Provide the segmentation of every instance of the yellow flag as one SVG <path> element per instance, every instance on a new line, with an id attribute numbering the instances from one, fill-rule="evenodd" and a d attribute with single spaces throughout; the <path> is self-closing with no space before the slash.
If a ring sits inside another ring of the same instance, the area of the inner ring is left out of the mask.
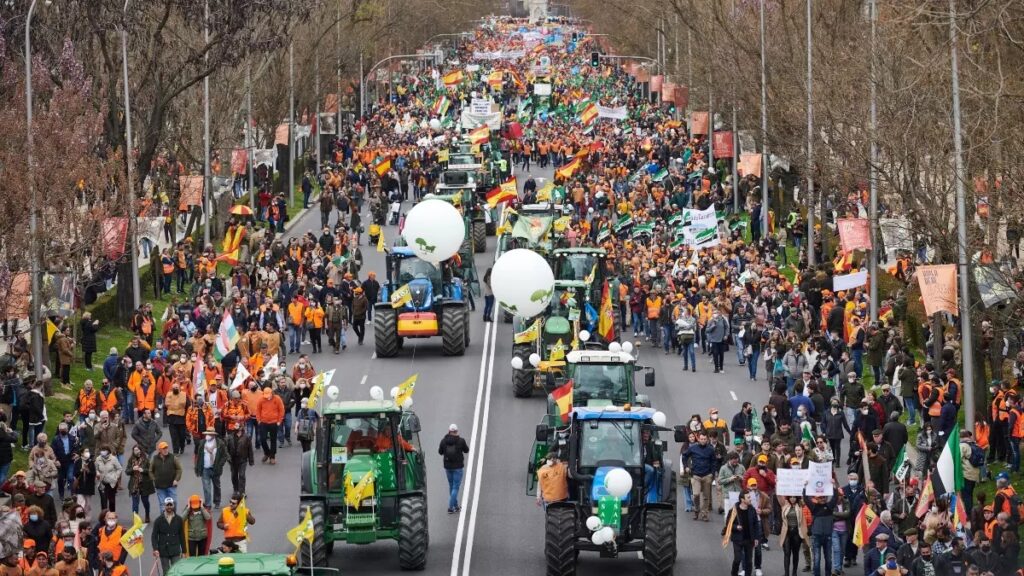
<path id="1" fill-rule="evenodd" d="M 298 525 L 291 529 L 286 534 L 287 540 L 297 548 L 304 542 L 312 542 L 315 535 L 310 507 L 307 506 L 303 520 Z"/>
<path id="2" fill-rule="evenodd" d="M 390 301 L 392 308 L 399 308 L 411 301 L 411 290 L 408 284 L 401 287 L 391 294 Z"/>
<path id="3" fill-rule="evenodd" d="M 312 388 L 308 399 L 308 403 L 311 408 L 315 406 L 323 394 L 324 390 L 330 383 L 336 370 L 331 368 L 331 370 L 317 374 L 312 381 Z"/>
<path id="4" fill-rule="evenodd" d="M 523 331 L 515 333 L 514 338 L 514 344 L 521 344 L 535 341 L 540 336 L 540 319 L 538 319 Z"/>
<path id="5" fill-rule="evenodd" d="M 596 276 L 596 270 L 597 264 L 595 263 L 592 268 L 589 274 L 585 277 L 584 282 L 588 285 L 592 284 Z"/>
<path id="6" fill-rule="evenodd" d="M 571 222 L 571 216 L 564 216 L 557 219 L 553 222 L 553 230 L 559 233 L 563 232 L 569 226 Z"/>
<path id="7" fill-rule="evenodd" d="M 549 358 L 552 362 L 564 360 L 565 358 L 565 346 L 562 340 L 558 338 L 558 341 L 552 347 L 550 353 L 550 358 Z"/>
<path id="8" fill-rule="evenodd" d="M 47 317 L 45 325 L 47 342 L 48 344 L 52 343 L 53 337 L 58 331 L 57 326 Z"/>
<path id="9" fill-rule="evenodd" d="M 377 253 L 381 253 L 385 252 L 385 243 L 384 232 L 381 228 L 378 238 L 376 249 Z"/>
<path id="10" fill-rule="evenodd" d="M 346 505 L 357 508 L 359 508 L 363 500 L 374 495 L 374 480 L 372 471 L 368 471 L 357 484 L 351 481 L 351 474 L 346 474 L 345 487 L 346 485 L 345 498 Z"/>
<path id="11" fill-rule="evenodd" d="M 550 181 L 547 183 L 537 191 L 537 199 L 540 203 L 540 201 L 550 201 L 552 193 L 554 189 L 554 183 Z"/>
<path id="12" fill-rule="evenodd" d="M 236 510 L 236 518 L 241 519 L 242 529 L 247 541 L 249 539 L 248 530 L 248 511 L 244 496 L 239 503 Z"/>
<path id="13" fill-rule="evenodd" d="M 449 162 L 449 150 L 446 149 L 438 151 L 437 156 L 437 162 Z"/>
<path id="14" fill-rule="evenodd" d="M 406 400 L 412 397 L 418 377 L 418 373 L 411 376 L 398 386 L 398 392 L 395 399 L 395 403 L 399 406 L 402 406 Z"/>
<path id="15" fill-rule="evenodd" d="M 120 540 L 121 545 L 132 558 L 139 558 L 145 551 L 145 547 L 144 532 L 147 526 L 138 515 L 134 513 L 133 525 L 124 532 Z"/>

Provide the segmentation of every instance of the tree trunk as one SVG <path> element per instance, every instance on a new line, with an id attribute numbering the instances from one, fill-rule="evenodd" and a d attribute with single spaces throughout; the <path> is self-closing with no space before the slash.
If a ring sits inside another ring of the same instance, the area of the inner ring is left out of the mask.
<path id="1" fill-rule="evenodd" d="M 130 258 L 125 258 L 117 265 L 117 290 L 116 299 L 117 319 L 121 321 L 122 325 L 126 325 L 134 312 L 134 298 L 133 294 L 131 262 Z"/>

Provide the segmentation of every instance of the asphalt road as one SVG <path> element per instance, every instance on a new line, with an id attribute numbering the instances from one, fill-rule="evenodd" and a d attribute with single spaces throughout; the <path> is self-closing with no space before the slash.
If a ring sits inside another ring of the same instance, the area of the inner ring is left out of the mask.
<path id="1" fill-rule="evenodd" d="M 413 408 L 422 421 L 421 441 L 427 458 L 430 546 L 425 574 L 458 576 L 544 574 L 543 514 L 525 490 L 527 460 L 536 425 L 545 411 L 545 399 L 539 394 L 526 400 L 513 397 L 511 386 L 512 325 L 482 322 L 482 297 L 472 318 L 472 341 L 464 357 L 442 357 L 440 339 L 409 340 L 398 358 L 375 359 L 372 330 L 369 326 L 365 344 L 359 347 L 350 331 L 348 350 L 338 355 L 328 353 L 311 356 L 317 370 L 339 369 L 334 379 L 342 387 L 341 399 L 368 399 L 370 386 L 377 385 L 386 391 L 414 373 L 419 373 Z M 683 423 L 692 413 L 706 415 L 710 407 L 720 408 L 722 417 L 730 420 L 744 399 L 760 405 L 768 399 L 764 381 L 750 382 L 745 367 L 738 367 L 735 352 L 727 353 L 725 373 L 712 374 L 708 356 L 698 356 L 698 372 L 682 373 L 680 359 L 639 342 L 639 363 L 656 369 L 657 385 L 647 391 L 654 407 L 666 413 L 670 425 Z M 250 550 L 284 553 L 292 551 L 283 534 L 298 522 L 299 447 L 280 449 L 277 466 L 257 464 L 249 473 L 249 505 L 257 521 L 250 529 Z M 694 522 L 689 514 L 679 513 L 677 573 L 726 574 L 731 555 L 720 548 L 721 516 L 708 523 Z M 471 450 L 461 494 L 462 512 L 457 515 L 446 514 L 447 486 L 436 447 L 451 423 L 457 423 Z M 365 546 L 336 545 L 329 563 L 347 574 L 399 574 L 396 543 L 387 541 Z M 637 554 L 611 560 L 584 553 L 579 558 L 580 574 L 597 575 L 639 574 L 642 566 Z M 382 278 L 385 259 L 363 240 L 364 271 L 376 270 Z M 319 230 L 319 212 L 314 208 L 297 222 L 290 235 Z M 182 500 L 202 489 L 188 462 L 179 491 Z M 487 252 L 476 256 L 480 276 L 493 262 L 494 239 L 490 237 Z M 130 523 L 129 500 L 123 492 L 117 505 L 124 523 Z M 782 564 L 775 546 L 765 560 L 765 568 Z M 387 226 L 384 233 L 389 244 L 397 235 L 397 227 Z M 533 176 L 551 178 L 551 170 L 533 170 Z M 224 472 L 225 495 L 230 491 L 229 475 Z M 669 453 L 676 454 L 679 448 L 670 440 Z M 149 572 L 149 558 L 145 558 L 142 574 Z M 217 542 L 223 534 L 215 529 Z M 519 174 L 520 185 L 527 179 Z"/>

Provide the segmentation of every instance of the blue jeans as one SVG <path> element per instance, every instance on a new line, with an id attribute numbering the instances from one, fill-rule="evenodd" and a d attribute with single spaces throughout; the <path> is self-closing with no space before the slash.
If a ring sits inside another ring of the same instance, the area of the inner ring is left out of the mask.
<path id="1" fill-rule="evenodd" d="M 204 497 L 204 504 L 216 507 L 220 505 L 221 496 L 220 477 L 215 475 L 212 468 L 203 468 L 202 482 Z"/>
<path id="2" fill-rule="evenodd" d="M 833 531 L 831 538 L 831 554 L 832 560 L 831 564 L 836 570 L 843 565 L 844 553 L 846 544 L 847 534 L 846 532 Z M 815 562 L 815 575 L 818 576 L 817 567 L 817 559 Z"/>
<path id="3" fill-rule="evenodd" d="M 749 376 L 752 380 L 756 380 L 758 364 L 760 356 L 760 350 L 754 348 L 750 357 L 747 362 L 748 366 L 748 370 Z"/>
<path id="4" fill-rule="evenodd" d="M 828 535 L 813 535 L 811 543 L 813 558 L 813 572 L 815 576 L 822 576 L 821 569 L 822 556 L 825 562 L 825 569 L 824 576 L 830 576 L 833 564 L 831 556 L 834 551 L 834 546 L 832 543 L 833 538 Z M 840 562 L 839 566 L 843 565 Z"/>
<path id="5" fill-rule="evenodd" d="M 139 510 L 139 506 L 140 502 L 142 503 L 147 519 L 150 515 L 150 499 L 149 495 L 141 496 L 143 495 L 135 494 L 131 496 L 132 506 L 133 513 L 137 514 Z"/>
<path id="6" fill-rule="evenodd" d="M 904 397 L 903 402 L 904 407 L 908 415 L 908 419 L 907 423 L 911 425 L 916 423 L 917 419 L 916 401 L 914 398 L 910 398 Z"/>
<path id="7" fill-rule="evenodd" d="M 673 338 L 673 326 L 661 326 L 662 331 L 663 347 L 665 352 L 668 353 L 670 350 Z"/>
<path id="8" fill-rule="evenodd" d="M 10 463 L 0 465 L 0 484 L 2 484 L 6 481 L 8 477 L 8 473 L 11 465 Z"/>
<path id="9" fill-rule="evenodd" d="M 694 342 L 691 340 L 690 342 L 682 345 L 683 369 L 695 369 L 696 365 L 695 350 Z"/>
<path id="10" fill-rule="evenodd" d="M 692 512 L 694 505 L 693 499 L 692 488 L 687 480 L 687 483 L 683 485 L 682 490 L 686 512 Z"/>
<path id="11" fill-rule="evenodd" d="M 659 489 L 660 491 L 661 468 L 646 464 L 644 466 L 644 476 L 646 499 L 648 503 L 660 501 Z"/>
<path id="12" fill-rule="evenodd" d="M 76 464 L 75 462 L 69 462 L 67 466 L 62 466 L 58 468 L 57 488 L 59 496 L 63 499 L 66 489 L 69 489 L 74 479 Z"/>
<path id="13" fill-rule="evenodd" d="M 283 422 L 279 426 L 279 433 L 278 431 L 279 438 L 286 440 L 290 443 L 291 442 L 290 433 L 292 426 L 292 415 L 290 411 L 286 411 Z"/>
<path id="14" fill-rule="evenodd" d="M 122 410 L 122 421 L 125 423 L 135 423 L 135 408 L 136 398 L 135 394 L 131 392 L 127 392 L 124 396 L 125 400 Z"/>
<path id="15" fill-rule="evenodd" d="M 484 299 L 484 310 L 483 315 L 485 319 L 491 319 L 493 314 L 495 299 L 494 295 L 486 295 Z"/>
<path id="16" fill-rule="evenodd" d="M 254 441 L 258 442 L 256 434 L 257 427 L 257 423 L 255 417 L 250 417 L 245 424 L 246 433 L 249 437 L 250 441 Z"/>
<path id="17" fill-rule="evenodd" d="M 862 375 L 863 371 L 863 357 L 864 353 L 863 350 L 852 350 L 851 352 L 854 363 L 854 369 L 859 379 Z"/>
<path id="18" fill-rule="evenodd" d="M 166 488 L 157 488 L 156 491 L 157 497 L 157 501 L 158 505 L 162 507 L 164 502 L 167 497 L 171 498 L 174 502 L 177 507 L 178 501 L 176 488 L 175 486 L 171 486 Z"/>
<path id="19" fill-rule="evenodd" d="M 459 508 L 458 495 L 463 478 L 464 470 L 462 467 L 457 469 L 446 469 L 445 471 L 449 486 L 450 492 L 448 506 L 449 511 Z"/>
<path id="20" fill-rule="evenodd" d="M 301 336 L 301 327 L 291 326 L 289 330 L 289 352 L 298 352 L 301 345 L 302 340 Z"/>
<path id="21" fill-rule="evenodd" d="M 632 325 L 634 337 L 643 332 L 644 327 L 644 323 L 642 315 L 640 312 L 632 312 Z"/>
<path id="22" fill-rule="evenodd" d="M 746 360 L 744 352 L 745 344 L 744 346 L 743 340 L 738 333 L 733 334 L 733 339 L 735 347 L 737 358 L 740 365 L 744 364 Z"/>

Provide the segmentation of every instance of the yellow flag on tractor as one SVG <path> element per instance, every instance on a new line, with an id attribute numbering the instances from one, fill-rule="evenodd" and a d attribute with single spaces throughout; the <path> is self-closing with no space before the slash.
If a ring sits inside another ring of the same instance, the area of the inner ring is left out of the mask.
<path id="1" fill-rule="evenodd" d="M 561 338 L 559 338 L 556 343 L 552 347 L 550 353 L 550 361 L 557 361 L 564 360 L 565 358 L 566 347 Z"/>
<path id="2" fill-rule="evenodd" d="M 312 542 L 315 534 L 313 524 L 313 520 L 310 507 L 306 506 L 305 515 L 303 519 L 298 525 L 291 529 L 286 534 L 287 541 L 298 549 L 303 542 Z"/>
<path id="3" fill-rule="evenodd" d="M 411 290 L 408 284 L 406 284 L 396 290 L 390 297 L 390 301 L 392 308 L 400 308 L 412 300 Z"/>
<path id="4" fill-rule="evenodd" d="M 385 252 L 385 241 L 383 227 L 380 231 L 376 248 L 376 250 L 379 254 Z"/>
<path id="5" fill-rule="evenodd" d="M 395 402 L 398 406 L 402 406 L 406 401 L 412 397 L 418 377 L 418 373 L 411 376 L 399 385 L 397 394 L 395 398 Z"/>
<path id="6" fill-rule="evenodd" d="M 514 344 L 521 344 L 536 341 L 540 334 L 540 320 L 539 318 L 523 331 L 515 333 L 514 338 Z"/>
<path id="7" fill-rule="evenodd" d="M 348 506 L 359 508 L 363 500 L 374 496 L 374 479 L 372 471 L 368 471 L 357 484 L 351 480 L 351 475 L 346 475 L 346 479 L 345 484 L 346 488 L 345 493 L 345 501 Z"/>

